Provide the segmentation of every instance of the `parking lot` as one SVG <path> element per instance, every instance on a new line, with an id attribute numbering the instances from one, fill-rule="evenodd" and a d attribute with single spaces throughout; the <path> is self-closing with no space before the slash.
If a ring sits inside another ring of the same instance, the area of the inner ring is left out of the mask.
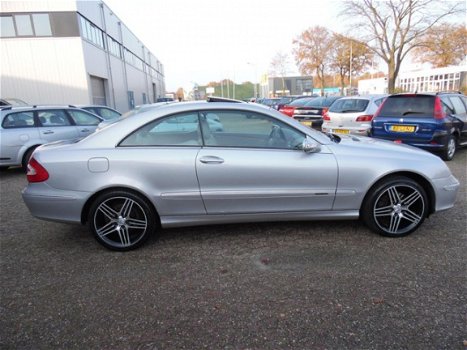
<path id="1" fill-rule="evenodd" d="M 90 348 L 109 349 L 375 349 L 405 348 L 416 349 L 464 349 L 467 339 L 467 273 L 466 265 L 467 237 L 467 150 L 463 149 L 448 165 L 461 184 L 455 208 L 431 216 L 418 231 L 405 238 L 391 239 L 376 235 L 359 222 L 290 222 L 213 226 L 164 230 L 140 249 L 125 253 L 111 252 L 100 246 L 85 227 L 38 221 L 30 215 L 20 196 L 27 180 L 18 168 L 1 173 L 1 306 L 0 345 L 2 349 Z"/>

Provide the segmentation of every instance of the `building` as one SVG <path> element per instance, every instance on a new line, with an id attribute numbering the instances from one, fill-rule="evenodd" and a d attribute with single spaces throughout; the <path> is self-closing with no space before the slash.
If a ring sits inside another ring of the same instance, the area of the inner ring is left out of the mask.
<path id="1" fill-rule="evenodd" d="M 98 104 L 110 106 L 122 112 L 132 109 L 135 105 L 154 102 L 157 98 L 165 96 L 164 68 L 162 64 L 112 11 L 103 1 L 73 1 L 69 0 L 55 1 L 1 1 L 0 15 L 1 57 L 1 97 L 13 97 L 21 99 L 31 104 Z"/>
<path id="2" fill-rule="evenodd" d="M 313 90 L 313 77 L 309 76 L 298 76 L 294 77 L 268 77 L 268 95 L 263 97 L 274 97 L 292 95 L 311 95 Z"/>
<path id="3" fill-rule="evenodd" d="M 396 88 L 402 92 L 425 92 L 454 91 L 467 90 L 467 65 L 453 66 L 429 69 L 423 69 L 401 72 L 396 80 Z M 358 83 L 358 90 L 360 94 L 387 93 L 387 78 L 377 78 L 375 79 L 360 80 Z"/>

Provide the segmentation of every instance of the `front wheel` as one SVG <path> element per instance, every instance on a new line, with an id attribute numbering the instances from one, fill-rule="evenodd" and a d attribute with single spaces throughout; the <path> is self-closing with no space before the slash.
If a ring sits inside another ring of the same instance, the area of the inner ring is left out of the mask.
<path id="1" fill-rule="evenodd" d="M 428 202 L 425 190 L 416 182 L 410 178 L 402 177 L 394 177 L 385 180 L 374 188 L 367 196 L 363 205 L 361 215 L 365 223 L 374 231 L 384 236 L 395 237 L 400 237 L 405 236 L 416 230 L 423 222 L 427 215 L 428 207 Z"/>
<path id="2" fill-rule="evenodd" d="M 125 251 L 137 248 L 145 242 L 151 233 L 155 231 L 156 225 L 156 219 L 154 211 L 150 204 L 143 197 L 132 192 L 121 190 L 104 193 L 97 197 L 90 209 L 89 216 L 89 221 L 90 229 L 99 243 L 112 250 Z"/>

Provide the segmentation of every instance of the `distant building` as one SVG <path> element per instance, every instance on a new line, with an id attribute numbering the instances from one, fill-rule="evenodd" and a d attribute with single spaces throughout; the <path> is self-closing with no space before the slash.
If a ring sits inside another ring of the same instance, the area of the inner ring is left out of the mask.
<path id="1" fill-rule="evenodd" d="M 268 77 L 268 86 L 267 88 L 268 96 L 262 96 L 265 97 L 274 97 L 292 95 L 311 95 L 313 91 L 313 76 L 297 76 L 293 77 Z"/>
<path id="2" fill-rule="evenodd" d="M 396 88 L 404 92 L 426 92 L 449 91 L 454 91 L 465 90 L 467 87 L 467 64 L 460 66 L 452 66 L 440 68 L 425 69 L 403 72 L 400 73 L 396 81 Z M 387 78 L 378 78 L 374 79 L 360 80 L 358 83 L 358 90 L 360 94 L 381 93 L 387 93 Z"/>
<path id="3" fill-rule="evenodd" d="M 14 97 L 22 99 L 31 104 L 98 104 L 107 105 L 124 112 L 139 104 L 154 102 L 157 98 L 165 96 L 164 66 L 102 1 L 6 1 L 2 0 L 0 16 L 1 30 L 1 97 Z"/>

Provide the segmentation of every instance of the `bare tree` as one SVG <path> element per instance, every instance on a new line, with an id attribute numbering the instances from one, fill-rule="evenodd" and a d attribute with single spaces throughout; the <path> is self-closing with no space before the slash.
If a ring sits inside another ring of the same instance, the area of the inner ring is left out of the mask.
<path id="1" fill-rule="evenodd" d="M 359 37 L 361 41 L 368 43 L 373 52 L 384 60 L 388 66 L 388 89 L 390 93 L 394 92 L 396 79 L 403 61 L 409 52 L 421 44 L 422 37 L 428 30 L 449 16 L 459 13 L 465 6 L 465 2 L 434 0 L 346 0 L 341 15 L 350 19 L 353 30 Z"/>
<path id="2" fill-rule="evenodd" d="M 347 78 L 350 84 L 351 80 L 351 75 L 357 75 L 370 66 L 373 60 L 373 53 L 366 44 L 335 32 L 332 39 L 332 60 L 330 63 L 331 68 L 337 71 L 340 78 L 341 86 L 341 92 L 343 93 L 345 86 L 345 79 Z"/>
<path id="3" fill-rule="evenodd" d="M 282 89 L 283 95 L 285 92 L 285 77 L 286 77 L 289 70 L 289 55 L 283 52 L 277 52 L 275 56 L 273 58 L 270 65 L 270 71 L 273 75 L 278 76 L 282 78 Z"/>
<path id="4" fill-rule="evenodd" d="M 327 28 L 319 26 L 314 26 L 305 31 L 292 42 L 295 44 L 294 53 L 295 57 L 300 73 L 304 75 L 311 75 L 314 71 L 321 85 L 321 94 L 324 95 L 324 76 L 330 65 L 330 58 L 332 35 Z"/>

